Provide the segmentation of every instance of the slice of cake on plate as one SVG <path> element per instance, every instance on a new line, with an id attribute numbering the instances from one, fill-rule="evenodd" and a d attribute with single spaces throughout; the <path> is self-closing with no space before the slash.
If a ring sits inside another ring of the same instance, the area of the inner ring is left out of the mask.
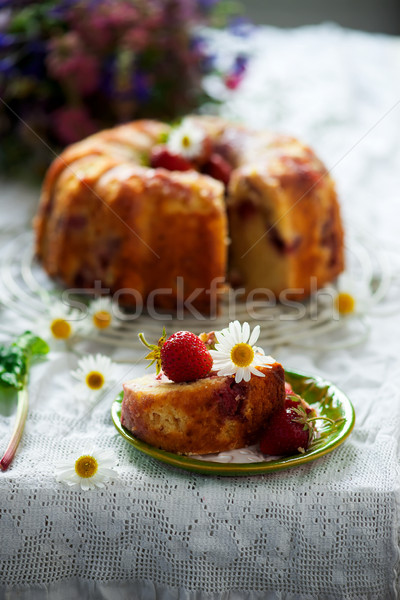
<path id="1" fill-rule="evenodd" d="M 125 383 L 121 417 L 121 424 L 139 439 L 164 450 L 182 454 L 209 454 L 244 447 L 257 442 L 269 417 L 278 409 L 283 408 L 285 399 L 285 384 L 283 367 L 272 358 L 264 355 L 263 351 L 255 346 L 259 333 L 259 325 L 251 333 L 247 322 L 241 326 L 237 321 L 215 336 L 207 334 L 198 337 L 188 332 L 178 332 L 166 340 L 164 335 L 158 345 L 145 344 L 151 349 L 148 358 L 158 362 L 158 374 L 148 375 Z"/>

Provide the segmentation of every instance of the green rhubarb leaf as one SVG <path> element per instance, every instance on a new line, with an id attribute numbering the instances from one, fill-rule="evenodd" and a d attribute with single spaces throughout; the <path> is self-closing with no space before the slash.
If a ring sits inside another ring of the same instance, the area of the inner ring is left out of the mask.
<path id="1" fill-rule="evenodd" d="M 8 347 L 0 346 L 0 385 L 7 387 L 11 387 L 20 390 L 24 387 L 31 359 L 35 357 L 47 354 L 49 350 L 47 343 L 39 337 L 27 330 L 21 335 Z"/>

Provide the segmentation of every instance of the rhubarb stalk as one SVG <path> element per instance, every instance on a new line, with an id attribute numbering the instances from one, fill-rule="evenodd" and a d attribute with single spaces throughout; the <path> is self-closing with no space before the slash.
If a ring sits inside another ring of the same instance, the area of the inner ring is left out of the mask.
<path id="1" fill-rule="evenodd" d="M 14 428 L 11 437 L 10 441 L 0 462 L 0 470 L 6 470 L 13 459 L 22 436 L 28 412 L 28 377 L 31 360 L 39 356 L 47 354 L 49 350 L 48 345 L 42 339 L 27 331 L 16 339 L 16 341 L 8 347 L 0 346 L 0 387 L 17 390 L 18 402 Z"/>

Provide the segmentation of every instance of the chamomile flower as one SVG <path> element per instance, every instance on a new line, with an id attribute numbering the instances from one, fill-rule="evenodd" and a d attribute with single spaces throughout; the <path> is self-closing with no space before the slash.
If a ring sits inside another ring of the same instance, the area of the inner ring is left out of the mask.
<path id="1" fill-rule="evenodd" d="M 49 307 L 46 315 L 40 319 L 32 328 L 36 332 L 47 341 L 51 343 L 63 342 L 67 342 L 71 340 L 81 328 L 81 322 L 82 314 L 77 309 L 72 309 L 60 301 L 57 301 Z"/>
<path id="2" fill-rule="evenodd" d="M 337 287 L 333 300 L 335 312 L 341 316 L 345 316 L 365 314 L 371 306 L 371 291 L 365 281 L 357 281 L 353 279 L 346 273 L 344 273 L 337 279 Z"/>
<path id="3" fill-rule="evenodd" d="M 103 330 L 115 327 L 119 324 L 115 315 L 115 311 L 116 307 L 111 298 L 107 297 L 101 297 L 91 302 L 88 308 L 88 317 L 89 321 L 88 326 L 97 330 Z"/>
<path id="4" fill-rule="evenodd" d="M 117 477 L 117 473 L 114 469 L 117 461 L 114 452 L 109 449 L 104 449 L 94 448 L 77 456 L 71 456 L 56 467 L 56 481 L 63 482 L 72 487 L 79 488 L 84 491 L 91 490 L 96 488 L 104 488 L 108 481 Z"/>
<path id="5" fill-rule="evenodd" d="M 260 332 L 260 328 L 257 324 L 250 335 L 250 325 L 245 321 L 242 326 L 238 320 L 230 323 L 228 327 L 219 332 L 215 333 L 217 341 L 215 349 L 210 351 L 213 361 L 213 367 L 219 376 L 235 375 L 235 381 L 238 383 L 243 380 L 248 382 L 252 375 L 263 377 L 266 376 L 255 367 L 260 366 L 264 366 L 269 367 L 276 362 L 271 356 L 267 356 L 254 344 L 257 342 Z"/>
<path id="6" fill-rule="evenodd" d="M 203 150 L 203 146 L 205 138 L 205 132 L 190 119 L 184 119 L 178 127 L 172 129 L 167 142 L 167 147 L 172 153 L 180 155 L 188 159 L 193 159 L 200 156 Z"/>
<path id="7" fill-rule="evenodd" d="M 78 382 L 74 390 L 76 397 L 88 400 L 93 400 L 97 399 L 99 395 L 111 386 L 116 380 L 115 369 L 115 365 L 109 357 L 99 354 L 95 355 L 88 355 L 79 360 L 77 369 L 70 373 Z"/>

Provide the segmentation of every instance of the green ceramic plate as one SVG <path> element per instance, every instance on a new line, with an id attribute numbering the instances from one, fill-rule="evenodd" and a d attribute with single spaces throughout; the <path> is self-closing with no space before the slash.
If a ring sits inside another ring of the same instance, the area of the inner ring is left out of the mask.
<path id="1" fill-rule="evenodd" d="M 138 450 L 169 465 L 190 471 L 206 474 L 228 476 L 244 476 L 267 473 L 307 463 L 328 454 L 342 444 L 352 431 L 355 421 L 354 409 L 349 399 L 339 389 L 329 382 L 321 378 L 308 376 L 293 372 L 286 371 L 286 379 L 292 386 L 295 392 L 299 394 L 317 411 L 320 416 L 325 416 L 337 421 L 337 426 L 323 425 L 318 426 L 320 435 L 305 453 L 261 462 L 249 463 L 221 463 L 199 460 L 192 457 L 183 456 L 158 449 L 138 439 L 121 425 L 120 418 L 123 392 L 121 392 L 113 403 L 111 413 L 114 424 L 119 433 L 123 437 Z"/>

